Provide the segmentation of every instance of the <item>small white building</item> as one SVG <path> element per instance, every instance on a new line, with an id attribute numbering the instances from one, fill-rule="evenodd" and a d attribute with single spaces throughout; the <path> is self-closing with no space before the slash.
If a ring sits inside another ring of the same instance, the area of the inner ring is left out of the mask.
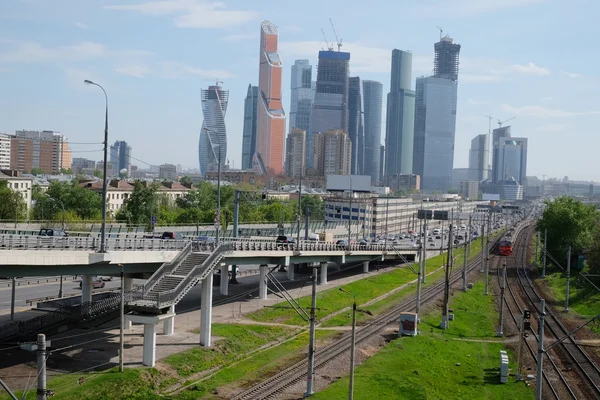
<path id="1" fill-rule="evenodd" d="M 20 193 L 26 204 L 28 211 L 32 205 L 32 194 L 33 182 L 32 178 L 20 176 L 19 171 L 3 170 L 0 173 L 0 181 L 8 181 L 8 187 L 14 191 Z"/>

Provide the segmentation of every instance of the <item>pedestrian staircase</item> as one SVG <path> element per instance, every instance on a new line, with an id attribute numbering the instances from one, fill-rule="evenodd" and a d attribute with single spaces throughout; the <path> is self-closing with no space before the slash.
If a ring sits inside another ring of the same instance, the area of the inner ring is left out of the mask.
<path id="1" fill-rule="evenodd" d="M 148 280 L 136 300 L 132 301 L 129 305 L 140 311 L 159 313 L 166 308 L 176 304 L 199 282 L 209 276 L 218 265 L 225 255 L 233 249 L 233 243 L 222 243 L 215 247 L 199 248 L 193 251 L 194 243 L 189 243 L 171 262 L 163 264 Z"/>

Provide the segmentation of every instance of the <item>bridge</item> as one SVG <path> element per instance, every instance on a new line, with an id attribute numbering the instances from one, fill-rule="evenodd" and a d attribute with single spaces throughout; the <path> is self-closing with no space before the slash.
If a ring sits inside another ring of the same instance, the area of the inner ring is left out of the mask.
<path id="1" fill-rule="evenodd" d="M 211 332 L 213 279 L 214 271 L 219 269 L 222 277 L 228 276 L 229 267 L 246 264 L 259 264 L 259 298 L 266 300 L 269 266 L 286 266 L 288 279 L 293 280 L 295 271 L 301 263 L 311 263 L 320 267 L 320 284 L 326 284 L 329 263 L 363 262 L 363 272 L 368 272 L 369 262 L 374 260 L 397 259 L 403 262 L 417 259 L 419 248 L 377 244 L 340 246 L 334 243 L 303 241 L 297 244 L 280 244 L 271 239 L 264 240 L 231 238 L 218 244 L 206 243 L 196 240 L 167 240 L 136 238 L 108 239 L 106 243 L 107 253 L 97 253 L 99 245 L 97 239 L 82 237 L 53 237 L 0 235 L 0 276 L 38 276 L 64 274 L 82 275 L 82 303 L 31 321 L 14 322 L 3 327 L 0 338 L 4 340 L 12 336 L 27 336 L 72 320 L 84 320 L 110 314 L 121 307 L 118 296 L 92 303 L 92 276 L 97 275 L 118 275 L 123 269 L 128 275 L 123 282 L 126 309 L 126 328 L 133 323 L 144 323 L 144 364 L 153 366 L 155 361 L 156 325 L 160 322 L 165 323 L 165 332 L 173 334 L 175 306 L 196 284 L 201 283 L 201 324 L 200 345 L 211 346 Z M 153 273 L 144 284 L 133 288 L 131 275 L 140 272 Z M 227 296 L 229 279 L 221 279 L 220 292 Z"/>

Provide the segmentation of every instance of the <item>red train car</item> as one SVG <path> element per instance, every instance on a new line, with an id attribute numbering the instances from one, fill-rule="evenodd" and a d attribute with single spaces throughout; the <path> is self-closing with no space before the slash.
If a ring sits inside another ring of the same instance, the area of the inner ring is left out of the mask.
<path id="1" fill-rule="evenodd" d="M 504 256 L 510 256 L 512 253 L 512 242 L 508 240 L 502 240 L 499 244 L 499 255 Z"/>

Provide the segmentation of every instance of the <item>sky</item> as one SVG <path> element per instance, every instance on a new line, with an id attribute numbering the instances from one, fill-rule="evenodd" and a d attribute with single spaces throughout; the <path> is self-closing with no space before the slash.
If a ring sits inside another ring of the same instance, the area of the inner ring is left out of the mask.
<path id="1" fill-rule="evenodd" d="M 296 59 L 310 59 L 315 80 L 318 51 L 325 47 L 322 28 L 328 42 L 335 42 L 330 17 L 343 44 L 342 51 L 351 52 L 350 75 L 382 82 L 384 86 L 384 101 L 390 85 L 391 50 L 396 48 L 413 52 L 413 89 L 415 77 L 433 73 L 433 44 L 439 40 L 439 27 L 461 45 L 454 167 L 467 167 L 470 141 L 476 134 L 487 133 L 490 115 L 493 129 L 509 118 L 513 136 L 529 138 L 528 175 L 600 181 L 600 164 L 598 160 L 600 115 L 600 77 L 598 45 L 600 2 L 593 0 L 378 0 L 366 3 L 361 0 L 294 1 L 242 0 L 0 0 L 0 132 L 9 133 L 22 129 L 59 131 L 70 140 L 73 156 L 101 160 L 104 122 L 104 96 L 98 87 L 83 85 L 85 78 L 103 85 L 109 97 L 109 144 L 121 139 L 131 144 L 133 163 L 141 168 L 166 163 L 180 164 L 185 168 L 198 168 L 198 140 L 202 119 L 200 91 L 219 80 L 231 92 L 226 118 L 230 167 L 240 167 L 244 100 L 249 83 L 257 86 L 260 24 L 264 19 L 273 22 L 279 29 L 279 52 L 284 64 L 283 107 L 289 112 L 291 67 Z M 380 137 L 385 141 L 385 123 Z"/>

